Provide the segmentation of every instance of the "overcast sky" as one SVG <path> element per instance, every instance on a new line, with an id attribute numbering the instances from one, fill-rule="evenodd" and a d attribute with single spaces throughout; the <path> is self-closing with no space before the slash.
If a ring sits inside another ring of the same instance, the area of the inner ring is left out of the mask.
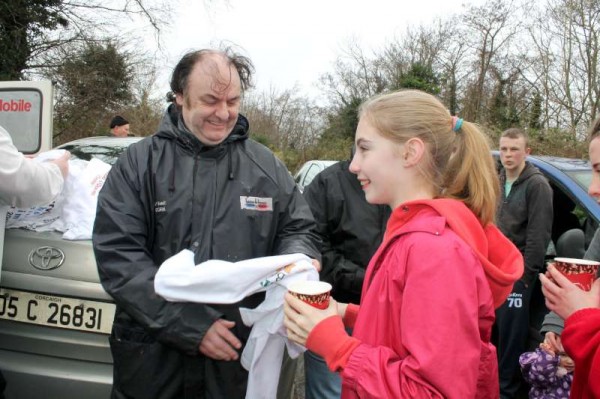
<path id="1" fill-rule="evenodd" d="M 348 41 L 353 39 L 364 49 L 379 49 L 386 42 L 403 33 L 409 25 L 429 24 L 437 17 L 445 18 L 463 12 L 462 4 L 482 4 L 483 0 L 254 0 L 230 0 L 226 3 L 219 0 L 180 0 L 170 31 L 163 37 L 167 53 L 160 63 L 164 72 L 164 91 L 168 89 L 169 74 L 175 64 L 187 50 L 201 48 L 213 47 L 221 41 L 227 41 L 243 48 L 256 67 L 255 82 L 258 90 L 265 91 L 272 87 L 282 90 L 298 86 L 301 91 L 312 96 L 318 96 L 318 78 L 324 73 L 332 70 L 332 64 Z"/>

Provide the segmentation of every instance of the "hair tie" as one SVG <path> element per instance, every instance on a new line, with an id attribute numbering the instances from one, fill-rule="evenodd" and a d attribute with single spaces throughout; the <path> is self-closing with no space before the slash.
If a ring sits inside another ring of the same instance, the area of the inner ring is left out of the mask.
<path id="1" fill-rule="evenodd" d="M 455 132 L 459 132 L 462 127 L 463 123 L 463 119 L 456 116 L 453 116 L 452 119 L 452 130 Z"/>

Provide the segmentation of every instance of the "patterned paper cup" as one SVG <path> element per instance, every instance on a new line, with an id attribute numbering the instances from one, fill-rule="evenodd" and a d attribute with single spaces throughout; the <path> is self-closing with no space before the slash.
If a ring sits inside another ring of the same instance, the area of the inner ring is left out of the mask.
<path id="1" fill-rule="evenodd" d="M 320 281 L 299 281 L 294 283 L 293 283 L 288 287 L 288 291 L 294 296 L 314 307 L 321 309 L 325 309 L 329 306 L 330 294 L 332 288 L 331 284 Z"/>
<path id="2" fill-rule="evenodd" d="M 572 282 L 577 285 L 582 289 L 586 291 L 590 290 L 592 284 L 596 278 L 596 275 L 600 266 L 600 262 L 582 259 L 566 258 L 554 258 L 554 266 L 566 277 Z"/>

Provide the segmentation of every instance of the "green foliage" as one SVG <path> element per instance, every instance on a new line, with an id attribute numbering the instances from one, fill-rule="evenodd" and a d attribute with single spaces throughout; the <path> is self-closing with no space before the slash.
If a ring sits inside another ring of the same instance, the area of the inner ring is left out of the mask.
<path id="1" fill-rule="evenodd" d="M 328 160 L 340 160 L 349 159 L 354 138 L 328 136 L 321 139 L 317 145 L 308 148 L 303 151 L 287 150 L 276 152 L 279 157 L 286 165 L 290 171 L 297 171 L 306 161 L 315 159 Z"/>
<path id="2" fill-rule="evenodd" d="M 587 153 L 588 147 L 587 143 L 576 139 L 571 132 L 567 130 L 555 129 L 542 130 L 538 129 L 529 129 L 525 128 L 529 137 L 529 145 L 532 154 L 539 155 L 552 155 L 570 158 L 587 158 Z M 485 129 L 490 139 L 492 148 L 497 149 L 500 137 L 504 129 L 500 129 L 496 127 Z M 521 127 L 516 124 L 509 127 Z"/>
<path id="3" fill-rule="evenodd" d="M 252 133 L 251 135 L 252 139 L 256 141 L 273 150 L 275 147 L 271 141 L 266 135 L 258 133 Z"/>
<path id="4" fill-rule="evenodd" d="M 541 129 L 542 105 L 542 97 L 540 93 L 536 92 L 533 99 L 530 107 L 529 118 L 529 128 L 534 129 Z"/>
<path id="5" fill-rule="evenodd" d="M 132 96 L 130 85 L 133 78 L 132 69 L 127 58 L 127 54 L 118 50 L 116 44 L 109 41 L 104 44 L 92 42 L 85 44 L 67 59 L 58 69 L 58 74 L 61 78 L 61 88 L 71 101 L 80 105 L 93 100 L 101 100 L 108 109 L 122 106 L 131 100 Z"/>
<path id="6" fill-rule="evenodd" d="M 39 49 L 35 46 L 43 37 L 46 31 L 55 29 L 59 27 L 66 27 L 68 23 L 61 14 L 63 6 L 63 0 L 2 0 L 0 6 L 0 80 L 21 80 L 34 51 Z"/>
<path id="7" fill-rule="evenodd" d="M 305 159 L 300 151 L 296 150 L 288 149 L 283 150 L 274 150 L 274 154 L 283 162 L 291 173 L 297 171 L 301 165 L 305 162 L 304 159 Z"/>
<path id="8" fill-rule="evenodd" d="M 392 87 L 392 89 L 398 89 L 403 88 L 420 90 L 431 94 L 438 95 L 441 91 L 440 84 L 440 80 L 431 67 L 428 67 L 419 63 L 413 63 L 408 71 L 401 75 L 397 83 L 397 87 Z"/>
<path id="9" fill-rule="evenodd" d="M 154 134 L 157 130 L 163 115 L 164 103 L 160 100 L 150 98 L 149 89 L 145 89 L 141 94 L 140 98 L 133 101 L 130 106 L 124 107 L 120 113 L 123 116 L 130 122 L 130 133 L 139 136 L 148 136 Z M 105 120 L 103 127 L 109 126 L 109 120 L 115 115 L 111 114 Z"/>
<path id="10" fill-rule="evenodd" d="M 307 160 L 312 159 L 337 160 L 349 159 L 350 157 L 351 149 L 354 141 L 354 137 L 350 138 L 346 137 L 325 137 L 320 141 L 318 146 L 316 146 L 308 151 L 309 157 Z"/>
<path id="11" fill-rule="evenodd" d="M 587 159 L 587 143 L 577 140 L 570 131 L 554 129 L 548 130 L 526 129 L 529 136 L 529 144 L 533 154 L 540 155 L 554 155 L 572 158 Z M 327 160 L 341 160 L 350 158 L 350 150 L 353 143 L 353 139 L 347 137 L 323 136 L 317 145 L 307 148 L 303 152 L 292 150 L 280 150 L 275 153 L 287 166 L 290 171 L 297 171 L 305 161 L 316 159 Z M 485 131 L 490 139 L 490 144 L 493 149 L 497 149 L 500 136 L 503 130 L 496 127 L 488 127 Z"/>
<path id="12" fill-rule="evenodd" d="M 133 79 L 133 69 L 127 53 L 118 48 L 118 44 L 108 41 L 106 42 L 89 42 L 82 45 L 71 47 L 64 60 L 56 69 L 50 72 L 48 78 L 56 82 L 57 96 L 55 110 L 55 121 L 54 132 L 60 142 L 82 137 L 108 134 L 108 121 L 116 113 L 121 114 L 124 109 L 132 105 L 133 96 L 131 86 Z"/>
<path id="13" fill-rule="evenodd" d="M 332 160 L 339 160 L 348 159 L 358 123 L 358 110 L 364 99 L 357 97 L 351 97 L 337 110 L 332 112 L 328 118 L 328 125 L 325 129 L 317 145 L 305 150 L 302 157 L 293 157 L 287 153 L 283 156 L 287 165 L 293 170 L 301 166 L 305 161 L 313 159 Z M 393 89 L 408 88 L 422 90 L 434 94 L 439 94 L 441 90 L 439 80 L 431 68 L 414 62 L 406 73 L 401 74 Z"/>
<path id="14" fill-rule="evenodd" d="M 546 155 L 553 155 L 571 158 L 588 158 L 588 146 L 587 142 L 577 140 L 575 136 L 568 130 L 555 129 L 543 130 L 529 129 L 530 145 L 533 154 Z"/>
<path id="15" fill-rule="evenodd" d="M 348 138 L 353 140 L 358 123 L 358 109 L 363 100 L 360 98 L 352 98 L 346 103 L 336 112 L 335 111 L 328 116 L 328 125 L 325 129 L 322 138 Z"/>
<path id="16" fill-rule="evenodd" d="M 520 122 L 517 111 L 505 92 L 509 81 L 498 78 L 498 80 L 490 102 L 490 106 L 488 120 L 490 124 L 503 131 L 511 127 L 520 125 Z"/>

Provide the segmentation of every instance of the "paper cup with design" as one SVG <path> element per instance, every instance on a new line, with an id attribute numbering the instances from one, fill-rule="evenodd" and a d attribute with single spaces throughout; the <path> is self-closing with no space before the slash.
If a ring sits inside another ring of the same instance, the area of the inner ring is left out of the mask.
<path id="1" fill-rule="evenodd" d="M 294 296 L 314 307 L 320 309 L 325 309 L 329 306 L 330 296 L 332 286 L 328 283 L 320 281 L 298 281 L 288 285 L 288 291 Z"/>
<path id="2" fill-rule="evenodd" d="M 554 259 L 554 265 L 558 271 L 560 271 L 565 277 L 585 291 L 589 291 L 593 282 L 596 278 L 597 273 L 600 266 L 600 262 L 589 260 L 570 258 L 563 258 L 559 257 Z"/>

